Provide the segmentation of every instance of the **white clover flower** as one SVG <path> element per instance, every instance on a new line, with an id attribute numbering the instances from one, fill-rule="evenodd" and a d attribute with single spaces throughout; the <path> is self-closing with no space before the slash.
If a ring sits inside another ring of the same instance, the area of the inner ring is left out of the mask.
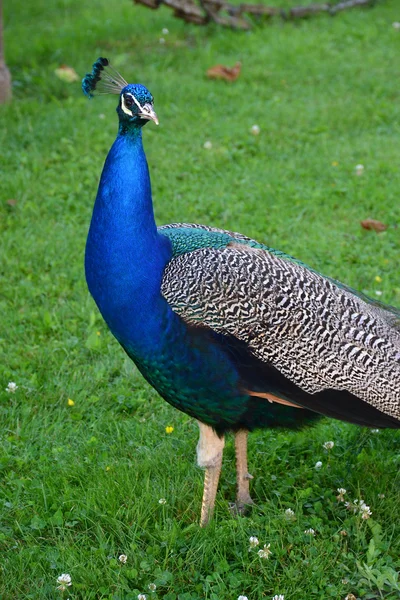
<path id="1" fill-rule="evenodd" d="M 6 388 L 4 389 L 9 393 L 15 393 L 15 392 L 18 388 L 18 387 L 15 382 L 9 382 Z"/>
<path id="2" fill-rule="evenodd" d="M 155 583 L 150 583 L 148 586 L 148 587 L 151 592 L 155 592 L 157 587 Z"/>
<path id="3" fill-rule="evenodd" d="M 380 290 L 375 290 L 375 294 L 378 296 L 380 296 L 384 293 Z"/>
<path id="4" fill-rule="evenodd" d="M 344 495 L 346 494 L 347 490 L 343 488 L 337 488 L 338 496 L 337 495 L 337 500 L 340 502 L 344 502 Z"/>
<path id="5" fill-rule="evenodd" d="M 334 443 L 333 441 L 328 441 L 324 443 L 323 446 L 326 450 L 329 450 L 333 448 L 335 444 Z"/>
<path id="6" fill-rule="evenodd" d="M 355 166 L 355 171 L 356 175 L 361 176 L 363 174 L 364 170 L 364 165 L 360 164 L 359 164 Z"/>
<path id="7" fill-rule="evenodd" d="M 68 587 L 72 585 L 72 580 L 70 575 L 68 574 L 61 574 L 57 579 L 57 583 L 61 584 L 56 588 L 62 591 L 65 591 Z"/>
<path id="8" fill-rule="evenodd" d="M 169 34 L 169 30 L 167 28 L 163 28 L 162 30 L 162 34 L 164 35 L 168 35 Z"/>
<path id="9" fill-rule="evenodd" d="M 393 28 L 397 30 L 399 30 L 400 28 L 400 22 L 393 22 L 392 25 Z"/>
<path id="10" fill-rule="evenodd" d="M 269 548 L 270 548 L 270 544 L 267 545 L 264 545 L 263 549 L 261 549 L 258 551 L 258 555 L 259 557 L 267 560 L 272 553 Z"/>
<path id="11" fill-rule="evenodd" d="M 160 505 L 165 505 L 167 502 L 168 501 L 164 498 L 160 498 L 158 502 L 159 502 Z"/>
<path id="12" fill-rule="evenodd" d="M 252 134 L 256 136 L 260 134 L 260 127 L 256 124 L 255 124 L 251 127 L 250 131 Z"/>
<path id="13" fill-rule="evenodd" d="M 380 431 L 380 429 L 371 429 L 371 432 L 375 434 L 379 433 Z"/>
<path id="14" fill-rule="evenodd" d="M 247 596 L 241 595 L 240 595 L 237 600 L 248 600 Z"/>
<path id="15" fill-rule="evenodd" d="M 354 513 L 356 513 L 359 507 L 358 506 L 358 500 L 354 500 L 353 502 L 349 501 L 344 504 L 346 508 Z"/>
<path id="16" fill-rule="evenodd" d="M 165 40 L 162 36 L 160 39 L 159 37 L 159 43 L 161 44 L 165 44 Z"/>
<path id="17" fill-rule="evenodd" d="M 146 600 L 147 598 L 146 594 L 138 594 L 138 600 Z"/>
<path id="18" fill-rule="evenodd" d="M 369 519 L 372 514 L 372 512 L 368 506 L 367 505 L 363 511 L 362 510 L 361 516 L 363 520 Z"/>
<path id="19" fill-rule="evenodd" d="M 208 141 L 205 142 L 203 146 L 205 150 L 206 149 L 208 150 L 212 149 L 212 142 L 208 140 Z"/>
<path id="20" fill-rule="evenodd" d="M 304 531 L 304 533 L 308 535 L 315 536 L 316 533 L 314 529 L 312 528 L 310 528 Z"/>
<path id="21" fill-rule="evenodd" d="M 285 515 L 286 519 L 291 520 L 295 519 L 295 515 L 294 511 L 290 508 L 289 508 L 285 510 Z"/>
<path id="22" fill-rule="evenodd" d="M 99 116 L 99 119 L 103 120 L 105 119 L 105 115 L 104 113 L 100 113 L 98 116 Z"/>
<path id="23" fill-rule="evenodd" d="M 323 461 L 317 461 L 315 465 L 315 469 L 317 470 L 321 469 L 323 463 L 321 462 Z"/>
<path id="24" fill-rule="evenodd" d="M 362 519 L 367 519 L 372 515 L 372 511 L 371 511 L 369 506 L 366 505 L 364 501 L 361 501 L 359 510 L 361 515 Z"/>
<path id="25" fill-rule="evenodd" d="M 380 493 L 379 495 L 378 493 L 378 498 L 383 499 L 385 498 L 385 494 L 384 493 Z"/>
<path id="26" fill-rule="evenodd" d="M 363 499 L 358 500 L 356 499 L 352 502 L 347 502 L 345 503 L 345 507 L 352 511 L 355 515 L 357 513 L 361 515 L 362 519 L 368 519 L 372 514 L 372 510 L 371 512 L 369 505 L 368 507 Z"/>
<path id="27" fill-rule="evenodd" d="M 280 595 L 276 595 L 271 599 L 274 600 L 284 600 L 284 595 L 278 594 Z"/>
<path id="28" fill-rule="evenodd" d="M 349 582 L 350 581 L 346 578 L 343 578 L 341 581 L 343 585 L 347 585 Z"/>
<path id="29" fill-rule="evenodd" d="M 250 549 L 255 547 L 259 545 L 259 541 L 257 537 L 253 536 L 249 537 Z"/>
<path id="30" fill-rule="evenodd" d="M 127 555 L 123 554 L 121 554 L 118 559 L 121 563 L 125 564 L 127 561 Z"/>

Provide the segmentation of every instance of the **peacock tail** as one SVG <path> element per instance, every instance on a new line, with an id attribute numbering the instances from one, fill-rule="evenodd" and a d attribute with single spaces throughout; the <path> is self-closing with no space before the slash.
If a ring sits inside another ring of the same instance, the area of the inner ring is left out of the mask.
<path id="1" fill-rule="evenodd" d="M 174 224 L 159 229 L 173 241 L 174 255 L 165 270 L 162 282 L 162 293 L 174 311 L 192 326 L 201 326 L 244 343 L 249 353 L 283 376 L 279 386 L 276 375 L 266 382 L 264 392 L 278 395 L 330 416 L 367 424 L 370 413 L 369 406 L 383 413 L 381 421 L 397 426 L 396 420 L 400 420 L 400 312 L 392 307 L 386 307 L 331 279 L 324 277 L 295 259 L 237 233 L 190 224 Z M 254 393 L 263 390 L 248 389 Z"/>

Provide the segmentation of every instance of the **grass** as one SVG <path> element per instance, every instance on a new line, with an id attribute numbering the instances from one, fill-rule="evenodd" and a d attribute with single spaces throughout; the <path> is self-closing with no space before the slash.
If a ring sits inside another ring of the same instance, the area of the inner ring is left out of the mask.
<path id="1" fill-rule="evenodd" d="M 106 328 L 87 292 L 83 271 L 84 244 L 101 167 L 116 132 L 115 97 L 86 101 L 77 84 L 62 83 L 53 73 L 60 63 L 68 63 L 82 76 L 99 55 L 110 56 L 127 79 L 143 81 L 155 96 L 161 127 L 146 126 L 145 137 L 158 222 L 193 221 L 235 229 L 300 258 L 317 269 L 392 304 L 400 305 L 399 230 L 399 148 L 400 118 L 397 59 L 400 47 L 400 33 L 391 26 L 400 17 L 396 0 L 378 3 L 374 9 L 349 11 L 333 19 L 322 17 L 294 24 L 277 21 L 246 33 L 184 25 L 164 9 L 152 12 L 127 2 L 63 0 L 29 3 L 16 0 L 4 7 L 6 55 L 14 80 L 14 102 L 0 108 L 2 161 L 0 207 L 1 284 L 0 393 L 1 436 L 0 441 L 0 543 L 4 551 L 0 566 L 0 599 L 133 600 L 141 592 L 156 600 L 232 600 L 243 594 L 252 600 L 283 594 L 286 600 L 340 599 L 351 593 L 361 599 L 399 598 L 399 432 L 373 432 L 327 419 L 311 430 L 300 432 L 257 432 L 250 437 L 249 450 L 256 506 L 246 518 L 233 518 L 227 508 L 235 493 L 234 449 L 229 439 L 214 521 L 205 531 L 197 528 L 203 477 L 195 465 L 196 425 L 187 417 L 171 408 L 145 383 Z M 214 63 L 234 64 L 238 59 L 243 63 L 242 75 L 233 85 L 210 81 L 203 74 Z M 346 487 L 348 499 L 363 498 L 374 514 L 366 521 L 336 500 L 338 487 Z M 380 235 L 361 229 L 359 221 L 372 216 L 390 226 Z M 262 560 L 249 546 L 250 535 L 271 546 L 271 558 Z M 71 573 L 73 585 L 64 593 L 55 589 L 59 574 Z M 14 394 L 4 391 L 10 380 L 19 386 Z M 165 44 L 158 43 L 163 26 L 169 29 Z M 254 122 L 262 129 L 258 137 L 249 134 Z M 364 174 L 356 177 L 354 167 L 362 162 Z M 327 439 L 336 442 L 332 450 L 322 448 Z M 295 512 L 295 520 L 285 518 L 287 507 Z M 120 553 L 128 555 L 126 565 L 118 561 Z M 158 586 L 154 594 L 147 589 L 152 581 Z M 311 527 L 316 537 L 303 533 Z"/>

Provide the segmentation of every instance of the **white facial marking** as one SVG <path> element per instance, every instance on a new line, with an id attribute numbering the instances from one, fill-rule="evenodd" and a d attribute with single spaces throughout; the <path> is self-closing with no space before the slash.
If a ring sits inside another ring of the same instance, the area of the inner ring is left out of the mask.
<path id="1" fill-rule="evenodd" d="M 121 107 L 124 113 L 130 116 L 133 116 L 133 112 L 129 109 L 127 108 L 125 104 L 124 95 L 122 95 L 121 98 Z"/>
<path id="2" fill-rule="evenodd" d="M 138 101 L 132 94 L 128 94 L 132 99 L 138 107 L 140 112 L 142 112 L 142 107 Z"/>

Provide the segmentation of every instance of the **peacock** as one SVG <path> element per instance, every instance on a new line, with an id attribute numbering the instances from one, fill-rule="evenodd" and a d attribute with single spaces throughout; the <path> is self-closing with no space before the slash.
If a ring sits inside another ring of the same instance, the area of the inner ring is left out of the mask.
<path id="1" fill-rule="evenodd" d="M 90 97 L 97 93 L 111 93 L 119 96 L 117 111 L 119 122 L 118 133 L 104 164 L 88 235 L 85 256 L 85 269 L 88 288 L 110 330 L 144 377 L 168 403 L 198 420 L 200 432 L 196 461 L 205 471 L 200 523 L 204 527 L 212 517 L 221 469 L 225 432 L 232 431 L 235 437 L 238 512 L 251 503 L 247 457 L 247 433 L 257 428 L 283 427 L 294 428 L 314 421 L 322 415 L 369 427 L 400 428 L 400 310 L 373 300 L 343 284 L 322 275 L 295 258 L 238 233 L 197 224 L 177 223 L 157 227 L 154 219 L 149 171 L 142 143 L 142 128 L 149 120 L 158 124 L 151 93 L 142 84 L 128 84 L 105 58 L 99 58 L 82 81 L 83 92 Z"/>

